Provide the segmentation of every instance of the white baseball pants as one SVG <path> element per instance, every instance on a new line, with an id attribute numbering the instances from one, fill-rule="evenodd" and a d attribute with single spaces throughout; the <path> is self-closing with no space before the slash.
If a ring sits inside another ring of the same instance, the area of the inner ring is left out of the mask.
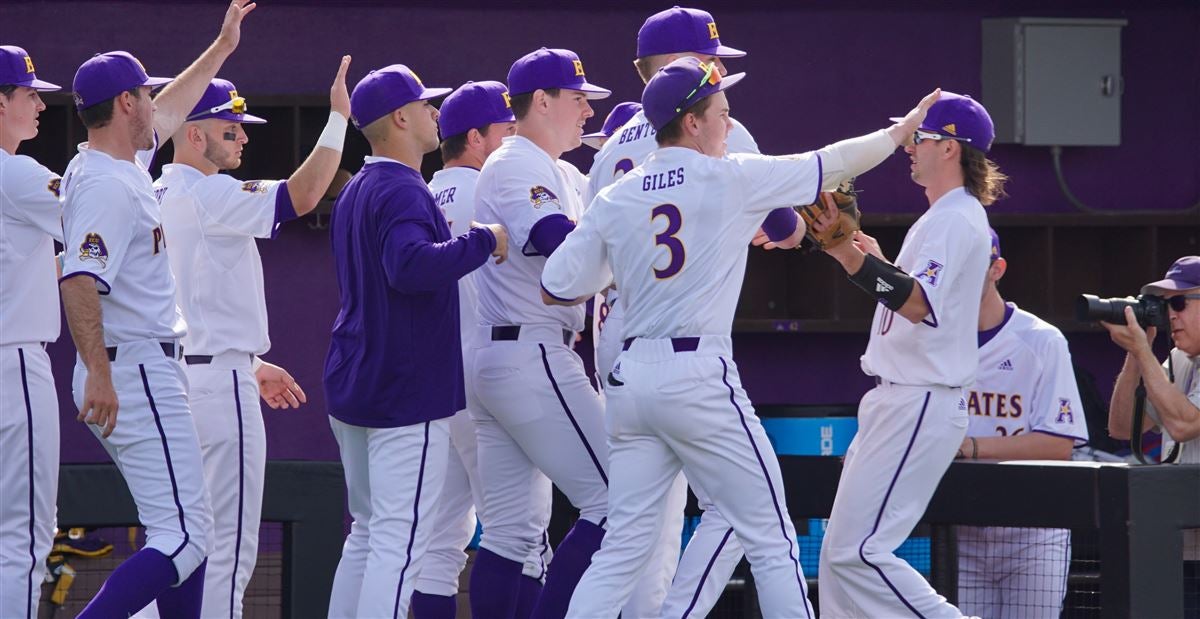
<path id="1" fill-rule="evenodd" d="M 530 516 L 530 508 L 543 500 L 535 489 L 540 470 L 563 492 L 580 513 L 581 518 L 604 528 L 607 514 L 608 448 L 604 435 L 602 402 L 587 378 L 580 358 L 564 344 L 561 326 L 522 326 L 518 341 L 492 341 L 473 351 L 476 373 L 466 378 L 471 381 L 480 409 L 469 409 L 476 420 L 479 469 L 484 494 L 480 514 L 483 525 L 482 547 L 511 561 L 522 562 L 538 550 L 544 532 Z"/>
<path id="2" fill-rule="evenodd" d="M 101 438 L 101 427 L 89 426 L 120 470 L 137 506 L 139 520 L 146 530 L 146 547 L 155 549 L 172 559 L 179 583 L 187 579 L 212 550 L 213 517 L 203 473 L 203 463 L 195 425 L 188 406 L 186 374 L 180 362 L 165 355 L 159 340 L 148 340 L 120 345 L 111 367 L 112 380 L 119 402 L 116 427 L 108 438 Z M 76 408 L 82 405 L 87 370 L 81 361 L 77 361 L 73 378 L 73 389 Z"/>
<path id="3" fill-rule="evenodd" d="M 958 568 L 958 607 L 967 615 L 1001 619 L 1057 619 L 1061 614 L 1065 594 L 1070 558 L 1070 531 L 1066 529 L 1048 529 L 1001 527 L 973 527 L 961 526 L 957 528 Z"/>
<path id="4" fill-rule="evenodd" d="M 691 483 L 705 491 L 736 531 L 753 566 L 763 617 L 813 617 L 799 560 L 795 533 L 786 505 L 778 461 L 742 387 L 732 358 L 730 337 L 702 337 L 696 352 L 675 352 L 671 340 L 637 339 L 619 359 L 620 370 L 612 372 L 619 385 L 609 384 L 607 429 L 610 442 L 610 530 L 574 595 L 568 616 L 591 619 L 617 616 L 649 560 L 663 525 L 663 501 L 682 468 Z"/>
<path id="5" fill-rule="evenodd" d="M 828 619 L 890 617 L 959 618 L 963 615 L 931 586 L 914 568 L 893 553 L 914 529 L 967 431 L 967 411 L 959 409 L 962 389 L 936 386 L 904 386 L 885 384 L 870 390 L 861 400 L 858 413 L 859 428 L 846 455 L 833 508 L 822 545 L 819 571 L 821 616 Z"/>
<path id="6" fill-rule="evenodd" d="M 0 450 L 4 454 L 0 461 L 0 617 L 37 618 L 46 558 L 51 548 L 55 529 L 59 458 L 59 418 L 58 401 L 48 356 L 40 343 L 0 347 Z"/>
<path id="7" fill-rule="evenodd" d="M 407 617 L 410 599 L 420 572 L 443 482 L 449 450 L 449 420 L 445 419 L 394 428 L 371 428 L 349 425 L 331 417 L 330 423 L 339 447 L 347 485 L 347 496 L 352 522 L 334 578 L 328 616 L 332 619 Z"/>

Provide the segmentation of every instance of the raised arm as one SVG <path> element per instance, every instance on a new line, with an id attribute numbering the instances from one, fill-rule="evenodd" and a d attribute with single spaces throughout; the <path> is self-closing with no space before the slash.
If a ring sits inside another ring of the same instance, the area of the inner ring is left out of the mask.
<path id="1" fill-rule="evenodd" d="M 232 0 L 226 12 L 220 33 L 216 39 L 198 58 L 159 93 L 155 99 L 154 127 L 158 135 L 164 139 L 175 134 L 225 61 L 233 53 L 240 41 L 240 28 L 243 18 L 255 8 L 256 4 L 248 0 Z"/>
<path id="2" fill-rule="evenodd" d="M 297 216 L 302 216 L 313 210 L 324 195 L 339 167 L 350 111 L 350 102 L 346 81 L 346 74 L 352 58 L 347 55 L 342 58 L 330 92 L 331 109 L 328 121 L 313 150 L 301 165 L 287 180 L 287 189 Z"/>

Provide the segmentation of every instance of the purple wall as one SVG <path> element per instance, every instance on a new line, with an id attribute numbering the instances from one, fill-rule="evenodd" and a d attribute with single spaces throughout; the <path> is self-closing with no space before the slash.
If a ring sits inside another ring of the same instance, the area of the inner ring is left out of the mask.
<path id="1" fill-rule="evenodd" d="M 751 51 L 748 57 L 730 62 L 731 71 L 748 71 L 751 77 L 730 94 L 734 114 L 752 130 L 766 153 L 801 151 L 884 126 L 886 116 L 903 113 L 934 86 L 974 94 L 980 93 L 980 18 L 1005 16 L 1118 17 L 1130 20 L 1123 34 L 1123 146 L 1066 150 L 1063 163 L 1076 195 L 1096 208 L 1181 210 L 1196 203 L 1200 190 L 1200 10 L 1194 2 L 1106 3 L 1105 8 L 1086 8 L 1078 1 L 944 3 L 924 1 L 896 11 L 892 2 L 855 2 L 836 9 L 750 0 L 722 1 L 703 3 L 716 14 L 724 43 Z M 353 54 L 351 81 L 373 68 L 399 61 L 412 66 L 429 85 L 456 85 L 469 79 L 504 79 L 512 59 L 539 46 L 569 47 L 581 54 L 591 80 L 615 90 L 613 99 L 597 104 L 596 126 L 614 102 L 638 98 L 642 86 L 631 66 L 636 31 L 647 14 L 672 3 L 614 2 L 603 10 L 570 11 L 535 1 L 536 9 L 497 10 L 494 3 L 469 2 L 451 10 L 426 1 L 410 7 L 364 2 L 266 2 L 247 20 L 241 47 L 222 72 L 248 96 L 290 94 L 324 96 L 340 54 Z M 153 75 L 177 73 L 197 55 L 216 33 L 224 2 L 48 2 L 4 5 L 5 41 L 26 47 L 37 61 L 39 77 L 68 85 L 76 67 L 93 52 L 124 48 L 139 56 Z M 298 411 L 266 412 L 271 458 L 336 458 L 336 450 L 325 419 L 320 373 L 336 306 L 327 235 L 299 221 L 288 224 L 277 241 L 262 244 L 274 347 L 266 358 L 288 368 L 308 391 L 311 403 Z M 754 334 L 737 336 L 737 358 L 749 393 L 761 403 L 851 403 L 869 386 L 856 365 L 867 336 Z M 992 155 L 1012 177 L 1011 198 L 999 204 L 997 212 L 1071 212 L 1071 207 L 1058 191 L 1047 149 L 998 145 Z M 861 180 L 866 208 L 878 212 L 918 212 L 926 206 L 921 192 L 907 180 L 906 162 L 898 156 Z M 1121 359 L 1104 336 L 1081 334 L 1071 337 L 1077 355 L 1105 386 Z M 95 440 L 73 418 L 74 408 L 64 396 L 63 460 L 73 462 L 107 459 Z M 73 352 L 65 326 L 62 339 L 51 348 L 61 392 L 68 393 Z M 586 168 L 590 155 L 580 151 L 572 156 Z M 1145 200 L 1150 186 L 1156 199 Z"/>

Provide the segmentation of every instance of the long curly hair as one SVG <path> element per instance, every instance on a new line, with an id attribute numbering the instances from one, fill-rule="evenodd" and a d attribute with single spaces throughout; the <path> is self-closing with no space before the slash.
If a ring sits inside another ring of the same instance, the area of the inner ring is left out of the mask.
<path id="1" fill-rule="evenodd" d="M 1007 196 L 1004 187 L 1009 177 L 1001 172 L 998 165 L 987 157 L 983 152 L 974 148 L 963 146 L 961 150 L 962 154 L 960 160 L 962 168 L 965 189 L 985 206 L 989 206 L 999 199 Z"/>

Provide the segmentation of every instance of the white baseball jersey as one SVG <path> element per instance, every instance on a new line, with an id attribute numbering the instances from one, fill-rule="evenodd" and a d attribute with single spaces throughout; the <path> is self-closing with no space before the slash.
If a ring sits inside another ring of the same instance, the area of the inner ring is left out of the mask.
<path id="1" fill-rule="evenodd" d="M 913 277 L 925 296 L 931 313 L 915 325 L 881 304 L 876 308 L 870 340 L 861 364 L 864 372 L 900 385 L 924 385 L 965 386 L 974 382 L 979 356 L 977 331 L 980 300 L 989 259 L 990 240 L 986 213 L 978 200 L 959 187 L 940 197 L 910 228 L 894 264 Z"/>
<path id="2" fill-rule="evenodd" d="M 639 110 L 626 124 L 619 128 L 595 155 L 593 164 L 588 176 L 589 202 L 602 190 L 643 162 L 658 147 L 655 137 L 656 133 L 643 111 Z M 733 126 L 727 138 L 727 154 L 744 153 L 758 154 L 760 152 L 757 144 L 744 125 L 735 119 L 731 119 Z"/>
<path id="3" fill-rule="evenodd" d="M 1008 303 L 1005 320 L 979 348 L 979 366 L 973 387 L 964 391 L 966 409 L 970 417 L 967 436 L 982 437 L 1009 436 L 1032 432 L 1039 432 L 1072 439 L 1077 446 L 1088 441 L 1086 422 L 1065 338 L 1058 329 L 1034 315 Z"/>
<path id="4" fill-rule="evenodd" d="M 84 274 L 95 279 L 100 296 L 106 346 L 148 339 L 173 340 L 185 335 L 186 326 L 175 300 L 175 281 L 170 270 L 161 223 L 161 213 L 147 169 L 154 155 L 154 150 L 138 152 L 137 163 L 116 159 L 83 143 L 67 168 L 62 186 L 64 197 L 63 217 L 65 245 L 63 275 Z"/>
<path id="5" fill-rule="evenodd" d="M 217 355 L 225 352 L 266 353 L 270 346 L 262 266 L 255 238 L 272 238 L 277 230 L 276 204 L 279 190 L 286 191 L 286 185 L 279 181 L 241 181 L 225 174 L 206 175 L 187 164 L 167 164 L 154 187 L 162 207 L 163 228 L 171 242 L 170 265 L 177 282 L 176 299 L 189 328 L 182 345 L 189 354 Z"/>
<path id="6" fill-rule="evenodd" d="M 501 146 L 489 156 L 482 169 L 476 186 L 475 217 L 479 223 L 501 223 L 507 230 L 510 250 L 506 262 L 499 265 L 489 262 L 477 271 L 476 280 L 479 292 L 479 314 L 482 325 L 557 324 L 568 330 L 582 331 L 585 311 L 583 307 L 545 306 L 541 300 L 539 282 L 546 259 L 529 244 L 529 236 L 534 224 L 549 215 L 563 214 L 572 221 L 579 222 L 585 207 L 586 178 L 571 164 L 553 158 L 527 138 L 518 135 L 504 138 Z"/>
<path id="7" fill-rule="evenodd" d="M 60 317 L 54 253 L 54 240 L 62 241 L 61 205 L 59 194 L 60 177 L 28 156 L 10 154 L 0 148 L 0 271 L 6 275 L 0 278 L 0 346 L 19 343 L 56 341 L 60 332 Z"/>
<path id="8" fill-rule="evenodd" d="M 476 184 L 480 175 L 480 171 L 472 167 L 460 166 L 437 171 L 433 176 L 429 184 L 430 191 L 450 226 L 451 235 L 455 237 L 467 233 L 474 218 Z M 458 280 L 459 293 L 460 323 L 464 351 L 472 347 L 477 341 L 480 330 L 478 312 L 478 292 L 473 271 Z"/>
<path id="9" fill-rule="evenodd" d="M 571 299 L 603 289 L 614 275 L 620 286 L 626 313 L 625 336 L 654 338 L 729 334 L 744 274 L 748 242 L 771 209 L 815 201 L 821 177 L 821 158 L 814 153 L 785 157 L 740 154 L 717 159 L 687 148 L 659 148 L 640 166 L 600 193 L 578 226 L 549 261 L 541 281 L 546 290 L 557 297 Z M 703 247 L 711 249 L 690 255 L 687 247 Z M 681 306 L 695 311 L 679 312 Z"/>

